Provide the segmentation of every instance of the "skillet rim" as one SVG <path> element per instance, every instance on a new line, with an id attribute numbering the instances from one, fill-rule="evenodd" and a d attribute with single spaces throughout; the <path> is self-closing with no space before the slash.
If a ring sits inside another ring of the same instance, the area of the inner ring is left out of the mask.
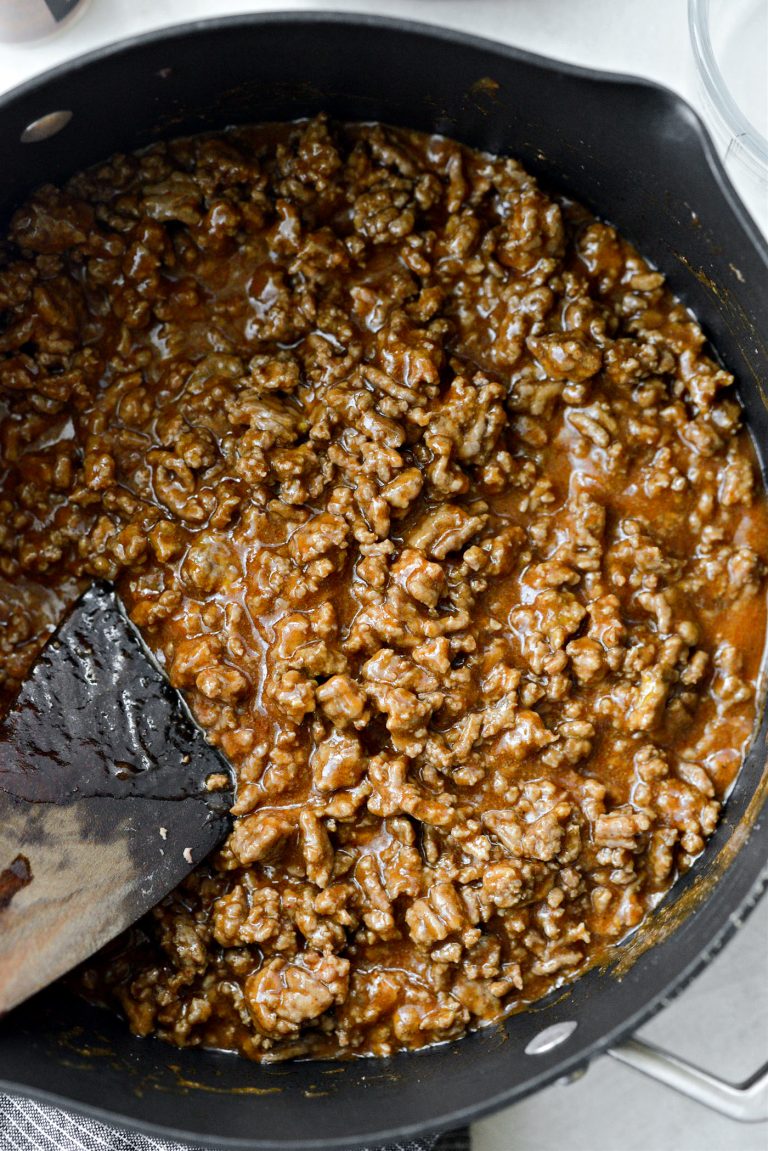
<path id="1" fill-rule="evenodd" d="M 701 116 L 685 98 L 659 82 L 629 73 L 590 68 L 516 47 L 494 39 L 442 25 L 393 16 L 389 17 L 330 9 L 289 9 L 263 12 L 248 12 L 177 22 L 108 42 L 48 68 L 0 95 L 0 113 L 53 80 L 62 79 L 95 63 L 145 46 L 174 40 L 181 34 L 203 35 L 209 31 L 234 27 L 299 23 L 378 28 L 416 34 L 497 53 L 511 59 L 534 65 L 542 70 L 608 86 L 619 85 L 652 92 L 665 101 L 684 111 L 696 135 L 720 190 L 734 214 L 768 265 L 768 238 L 759 227 L 737 192 L 719 156 L 711 134 Z"/>

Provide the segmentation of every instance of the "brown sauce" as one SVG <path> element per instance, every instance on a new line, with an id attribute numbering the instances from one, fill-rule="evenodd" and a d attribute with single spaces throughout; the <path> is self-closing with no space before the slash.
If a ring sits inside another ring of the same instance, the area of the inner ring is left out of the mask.
<path id="1" fill-rule="evenodd" d="M 19 854 L 12 861 L 8 867 L 0 870 L 0 911 L 4 910 L 9 907 L 15 896 L 32 882 L 32 872 L 29 861 L 23 854 Z"/>
<path id="2" fill-rule="evenodd" d="M 638 925 L 707 844 L 752 732 L 765 630 L 766 500 L 730 376 L 707 356 L 701 330 L 653 269 L 608 225 L 542 191 L 515 161 L 476 153 L 446 139 L 375 126 L 331 126 L 324 122 L 244 129 L 156 146 L 39 192 L 13 218 L 0 275 L 0 388 L 6 408 L 0 432 L 0 676 L 7 704 L 66 606 L 94 576 L 115 580 L 134 620 L 239 776 L 234 829 L 227 844 L 80 979 L 86 995 L 118 1005 L 135 1031 L 182 1043 L 237 1049 L 252 1058 L 386 1052 L 442 1041 L 519 1008 L 582 972 Z"/>

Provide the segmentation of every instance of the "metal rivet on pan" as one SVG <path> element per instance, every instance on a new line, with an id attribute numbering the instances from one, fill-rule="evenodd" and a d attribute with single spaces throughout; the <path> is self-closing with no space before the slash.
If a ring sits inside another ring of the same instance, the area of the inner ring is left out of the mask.
<path id="1" fill-rule="evenodd" d="M 59 110 L 45 115 L 30 123 L 23 131 L 20 136 L 21 143 L 35 143 L 43 141 L 53 136 L 62 130 L 72 119 L 73 113 L 68 110 Z"/>
<path id="2" fill-rule="evenodd" d="M 560 1045 L 572 1035 L 578 1025 L 575 1021 L 554 1024 L 544 1029 L 531 1039 L 525 1048 L 525 1054 L 536 1055 L 545 1053 Z"/>

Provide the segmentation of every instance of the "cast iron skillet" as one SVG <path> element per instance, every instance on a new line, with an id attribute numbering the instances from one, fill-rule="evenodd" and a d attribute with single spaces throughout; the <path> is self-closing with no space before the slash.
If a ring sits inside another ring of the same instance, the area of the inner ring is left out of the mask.
<path id="1" fill-rule="evenodd" d="M 730 186 L 705 130 L 690 108 L 670 92 L 650 84 L 561 65 L 478 39 L 419 25 L 353 16 L 287 13 L 206 22 L 156 33 L 95 52 L 24 86 L 0 102 L 0 215 L 5 215 L 42 181 L 58 181 L 118 150 L 131 150 L 165 137 L 247 122 L 296 118 L 322 111 L 347 120 L 377 120 L 448 134 L 476 147 L 514 154 L 549 187 L 571 194 L 616 225 L 668 275 L 671 286 L 695 312 L 737 380 L 762 461 L 768 444 L 768 416 L 760 380 L 768 379 L 768 249 Z M 765 713 L 755 740 L 706 855 L 675 889 L 651 932 L 656 945 L 645 950 L 642 935 L 624 953 L 623 971 L 592 972 L 542 1005 L 455 1043 L 386 1060 L 258 1066 L 222 1053 L 183 1050 L 130 1036 L 124 1023 L 54 987 L 0 1023 L 0 1086 L 73 1106 L 93 1115 L 217 1148 L 338 1148 L 454 1126 L 501 1107 L 579 1068 L 648 1019 L 714 955 L 760 894 L 765 881 L 766 847 L 758 828 L 768 783 L 764 769 Z M 57 110 L 73 113 L 66 128 L 40 143 L 19 142 L 29 123 Z M 536 1056 L 524 1049 L 545 1027 L 575 1023 L 564 1042 Z"/>

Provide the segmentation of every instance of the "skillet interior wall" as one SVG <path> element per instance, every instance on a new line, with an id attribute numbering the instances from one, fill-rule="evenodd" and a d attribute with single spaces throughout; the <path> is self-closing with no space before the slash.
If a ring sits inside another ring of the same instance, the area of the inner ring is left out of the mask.
<path id="1" fill-rule="evenodd" d="M 251 121 L 298 118 L 324 109 L 337 118 L 384 121 L 449 134 L 475 147 L 516 154 L 546 185 L 572 195 L 611 220 L 667 273 L 671 287 L 695 311 L 730 370 L 736 373 L 765 472 L 768 418 L 759 383 L 768 379 L 768 300 L 764 294 L 767 260 L 726 202 L 702 148 L 699 126 L 684 105 L 652 85 L 599 81 L 577 70 L 560 70 L 504 50 L 428 30 L 404 32 L 393 24 L 289 16 L 222 23 L 205 34 L 186 32 L 141 43 L 52 77 L 40 92 L 32 85 L 0 106 L 0 197 L 5 217 L 40 182 L 59 181 L 119 149 L 132 150 L 156 139 Z M 675 976 L 689 975 L 732 911 L 746 898 L 759 865 L 760 847 L 754 835 L 738 857 L 751 857 L 751 867 L 733 868 L 674 934 L 638 961 L 621 984 L 593 973 L 559 1000 L 443 1049 L 373 1065 L 256 1068 L 219 1055 L 170 1050 L 126 1035 L 109 1017 L 53 991 L 17 1013 L 0 1030 L 0 1078 L 116 1114 L 187 1132 L 264 1140 L 262 1146 L 348 1145 L 351 1140 L 458 1121 L 537 1087 L 580 1063 L 622 1029 L 634 1026 Z M 685 879 L 684 890 L 717 870 L 717 859 L 761 778 L 765 722 L 705 860 Z M 573 1042 L 533 1063 L 522 1048 L 542 1027 L 561 1020 L 579 1020 Z M 64 132 L 38 145 L 21 145 L 18 135 L 31 120 L 59 108 L 74 112 Z"/>

